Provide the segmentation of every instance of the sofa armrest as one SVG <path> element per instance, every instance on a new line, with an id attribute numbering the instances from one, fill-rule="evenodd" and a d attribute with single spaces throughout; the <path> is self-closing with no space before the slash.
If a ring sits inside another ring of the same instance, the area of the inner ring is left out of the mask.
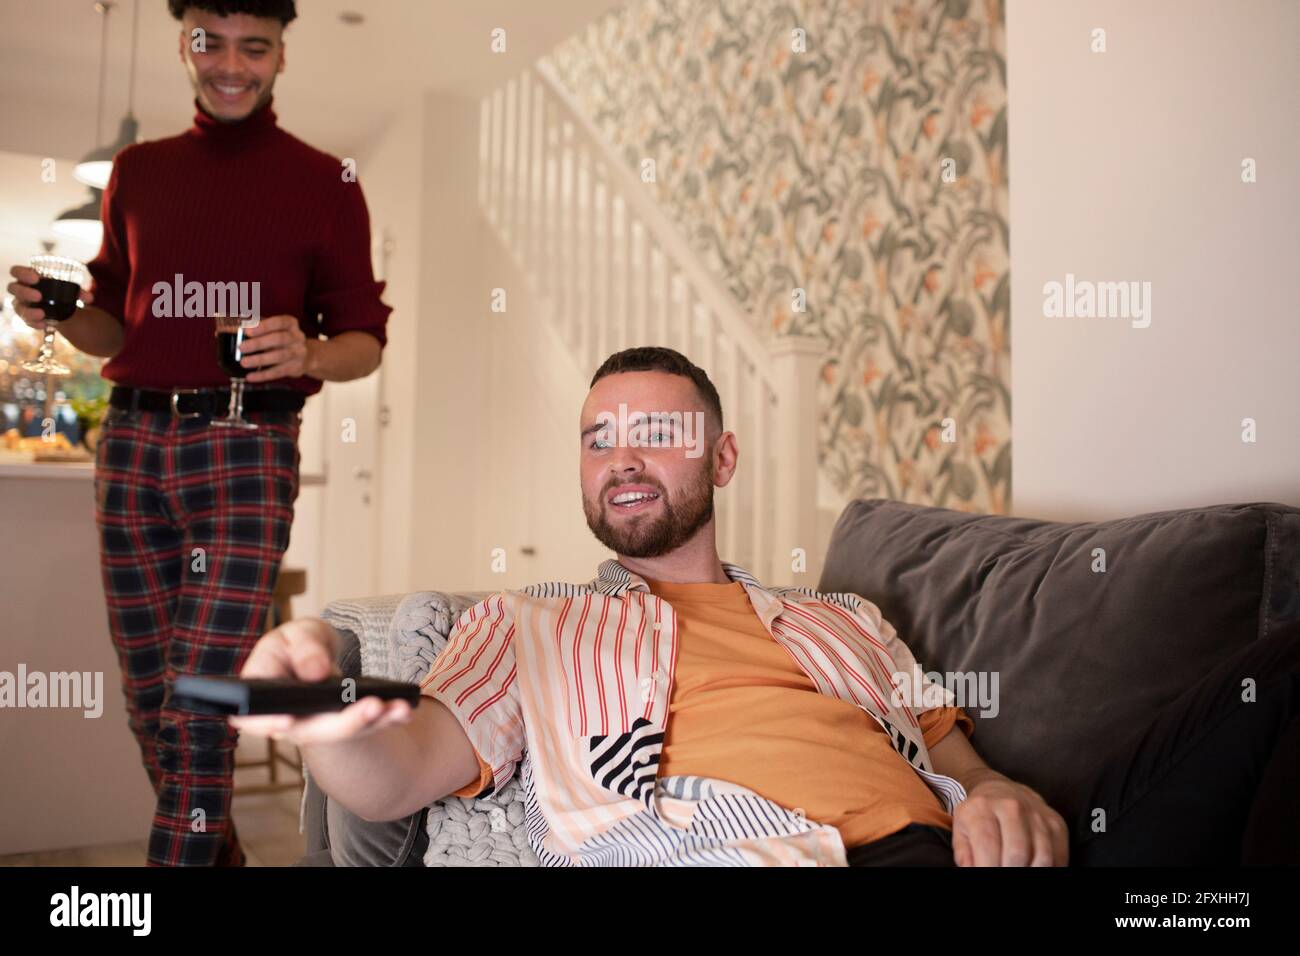
<path id="1" fill-rule="evenodd" d="M 357 639 L 360 658 L 360 675 L 397 679 L 391 664 L 389 649 L 389 633 L 394 615 L 406 596 L 401 594 L 333 601 L 322 611 L 322 618 L 341 632 L 348 631 Z"/>

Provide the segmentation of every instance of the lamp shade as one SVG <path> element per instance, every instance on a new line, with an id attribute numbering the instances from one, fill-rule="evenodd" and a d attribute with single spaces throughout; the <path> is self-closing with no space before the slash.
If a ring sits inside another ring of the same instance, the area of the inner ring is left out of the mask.
<path id="1" fill-rule="evenodd" d="M 122 119 L 117 137 L 111 144 L 94 149 L 89 153 L 76 165 L 73 175 L 76 180 L 98 190 L 102 190 L 106 187 L 112 172 L 112 164 L 116 154 L 126 147 L 135 143 L 138 135 L 138 124 L 134 116 L 129 113 Z"/>
<path id="2" fill-rule="evenodd" d="M 51 227 L 54 233 L 61 237 L 99 246 L 102 240 L 102 224 L 100 219 L 102 190 L 92 188 L 90 201 L 81 206 L 66 210 L 57 216 Z"/>

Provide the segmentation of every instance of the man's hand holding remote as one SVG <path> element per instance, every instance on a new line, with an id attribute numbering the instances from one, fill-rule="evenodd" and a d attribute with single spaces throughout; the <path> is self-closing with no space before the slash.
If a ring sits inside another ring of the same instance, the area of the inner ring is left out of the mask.
<path id="1" fill-rule="evenodd" d="M 239 730 L 290 741 L 299 747 L 303 760 L 322 789 L 354 813 L 368 820 L 398 819 L 462 787 L 478 777 L 479 765 L 471 744 L 456 718 L 441 702 L 427 698 L 415 710 L 404 700 L 383 701 L 376 697 L 364 697 L 338 711 L 303 717 L 284 715 L 229 717 L 232 726 Z M 288 622 L 259 638 L 240 673 L 241 678 L 273 678 L 318 681 L 340 674 L 334 663 L 341 640 L 335 629 L 320 619 L 308 618 Z"/>
<path id="2" fill-rule="evenodd" d="M 339 711 L 303 717 L 276 715 L 231 717 L 231 726 L 253 734 L 288 740 L 299 746 L 354 740 L 384 728 L 408 722 L 415 711 L 405 701 L 395 700 L 386 702 L 376 697 L 363 697 Z M 339 648 L 339 635 L 329 624 L 319 619 L 307 618 L 287 622 L 259 639 L 240 673 L 240 678 L 271 678 L 319 681 L 340 674 L 334 663 Z"/>

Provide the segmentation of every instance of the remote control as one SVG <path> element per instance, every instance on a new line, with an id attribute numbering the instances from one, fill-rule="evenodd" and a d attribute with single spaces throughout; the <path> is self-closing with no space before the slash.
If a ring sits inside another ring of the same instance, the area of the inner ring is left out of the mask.
<path id="1" fill-rule="evenodd" d="M 181 676 L 176 679 L 172 692 L 172 706 L 200 713 L 234 715 L 268 715 L 273 714 L 306 715 L 335 711 L 366 697 L 375 696 L 384 700 L 403 699 L 418 707 L 420 694 L 418 685 L 371 677 L 351 678 L 331 678 L 319 683 L 288 679 L 243 679 L 235 677 L 211 677 Z"/>

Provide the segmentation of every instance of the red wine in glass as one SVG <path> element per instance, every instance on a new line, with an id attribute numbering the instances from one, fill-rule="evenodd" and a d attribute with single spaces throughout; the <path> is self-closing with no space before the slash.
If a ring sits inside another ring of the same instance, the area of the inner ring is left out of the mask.
<path id="1" fill-rule="evenodd" d="M 216 335 L 218 363 L 223 371 L 233 379 L 244 379 L 248 371 L 241 365 L 243 337 L 243 331 L 241 327 L 235 331 L 218 331 Z"/>
<path id="2" fill-rule="evenodd" d="M 66 375 L 71 371 L 54 357 L 55 334 L 58 322 L 69 318 L 76 313 L 81 288 L 89 284 L 89 272 L 83 264 L 67 257 L 44 255 L 32 257 L 28 264 L 38 275 L 36 287 L 42 299 L 36 304 L 44 312 L 43 339 L 37 357 L 22 364 L 24 370 L 39 374 Z"/>
<path id="3" fill-rule="evenodd" d="M 33 305 L 42 309 L 48 319 L 55 321 L 61 321 L 71 317 L 75 313 L 81 289 L 77 283 L 43 276 L 38 281 L 36 287 L 41 295 L 41 300 Z"/>
<path id="4" fill-rule="evenodd" d="M 212 418 L 209 423 L 212 427 L 248 430 L 258 430 L 258 425 L 245 419 L 243 415 L 243 396 L 247 371 L 241 363 L 245 329 L 240 317 L 214 316 L 217 361 L 220 367 L 231 379 L 231 389 L 228 413 L 225 418 Z"/>

